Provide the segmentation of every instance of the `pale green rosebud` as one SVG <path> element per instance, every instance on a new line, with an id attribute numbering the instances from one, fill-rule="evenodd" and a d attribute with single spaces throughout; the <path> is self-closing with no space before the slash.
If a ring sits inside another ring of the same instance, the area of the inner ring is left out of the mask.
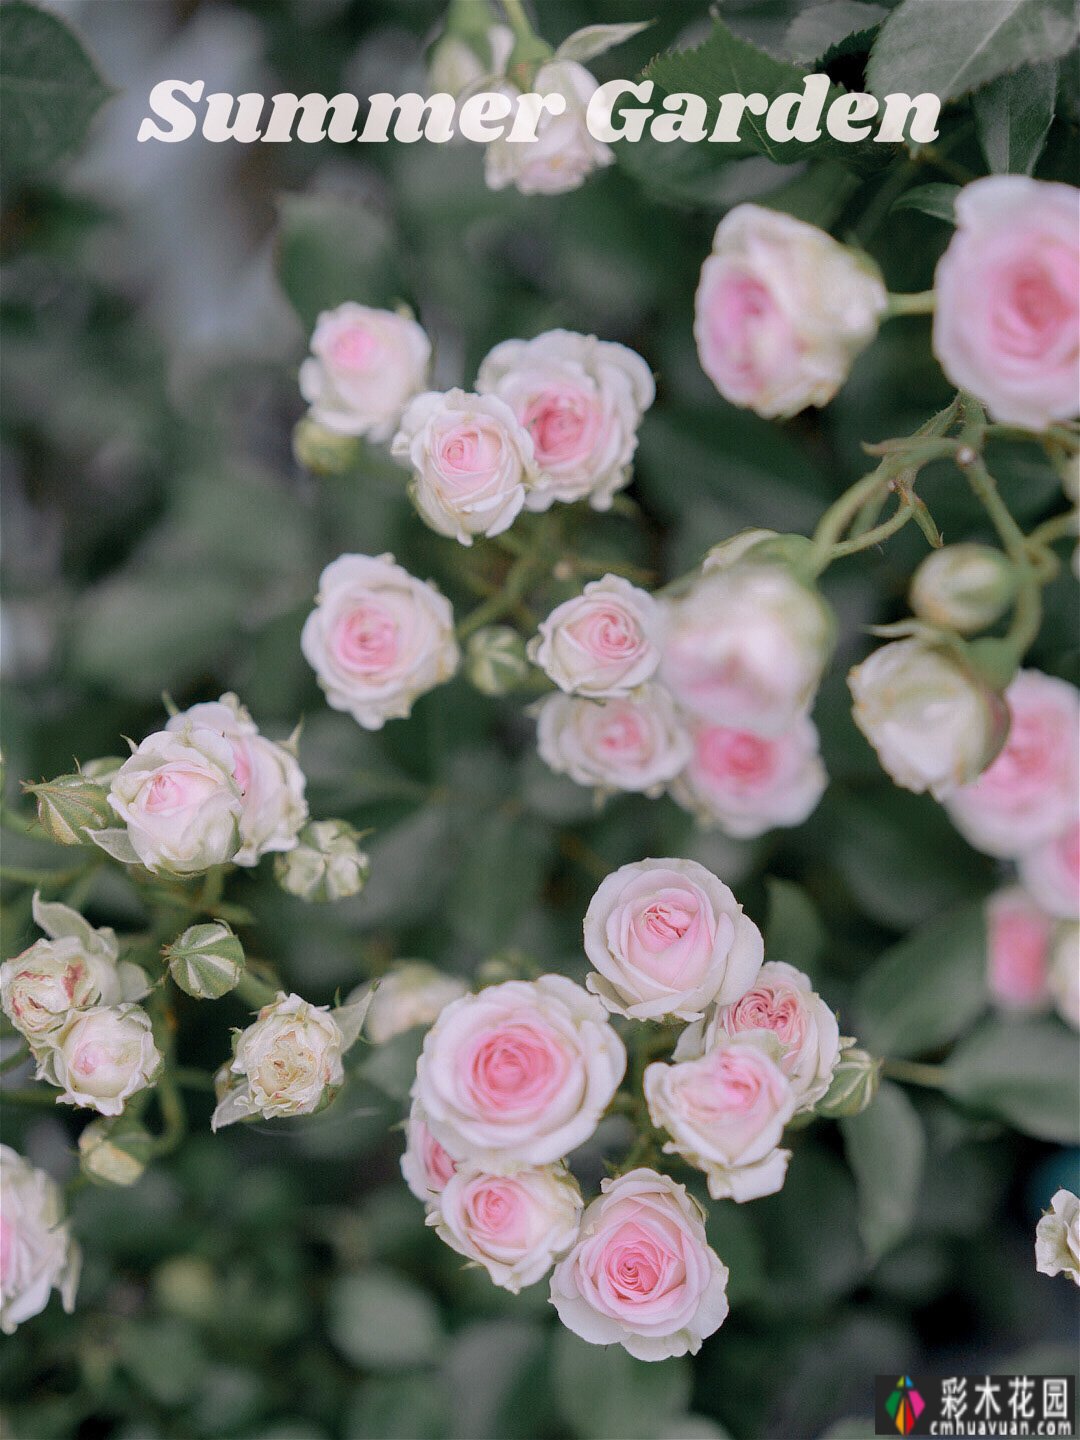
<path id="1" fill-rule="evenodd" d="M 140 1179 L 153 1152 L 154 1138 L 139 1122 L 126 1116 L 121 1116 L 115 1121 L 99 1119 L 92 1122 L 81 1132 L 78 1143 L 81 1167 L 84 1174 L 95 1183 L 123 1187 L 130 1186 Z"/>
<path id="2" fill-rule="evenodd" d="M 358 461 L 360 450 L 359 442 L 355 436 L 338 433 L 323 426 L 309 416 L 305 416 L 295 425 L 292 436 L 292 448 L 295 459 L 301 467 L 316 475 L 339 475 L 353 468 Z"/>
<path id="3" fill-rule="evenodd" d="M 83 774 L 75 773 L 60 776 L 40 784 L 26 787 L 27 791 L 35 797 L 40 825 L 50 839 L 61 845 L 85 845 L 91 842 L 85 832 L 100 830 L 115 822 L 115 816 L 109 805 L 106 790 Z"/>
<path id="4" fill-rule="evenodd" d="M 868 1107 L 876 1095 L 880 1081 L 882 1061 L 859 1047 L 845 1049 L 834 1071 L 830 1088 L 815 1107 L 816 1113 L 824 1117 L 835 1118 L 857 1115 Z"/>
<path id="5" fill-rule="evenodd" d="M 244 971 L 245 959 L 241 942 L 223 920 L 191 926 L 164 951 L 170 974 L 178 987 L 196 999 L 217 999 L 234 989 Z"/>
<path id="6" fill-rule="evenodd" d="M 358 843 L 358 832 L 344 820 L 327 820 L 308 823 L 300 833 L 296 847 L 277 856 L 275 860 L 275 878 L 286 892 L 310 902 L 334 901 L 354 895 L 362 889 L 370 869 L 370 861 Z"/>
<path id="7" fill-rule="evenodd" d="M 490 696 L 503 696 L 516 689 L 528 676 L 530 668 L 524 640 L 512 627 L 499 625 L 480 628 L 468 639 L 465 657 L 465 674 L 470 683 L 483 694 Z"/>
<path id="8" fill-rule="evenodd" d="M 83 777 L 107 788 L 111 785 L 113 779 L 124 763 L 123 757 L 114 756 L 96 757 L 80 764 L 80 772 Z"/>
<path id="9" fill-rule="evenodd" d="M 1015 571 L 1004 553 L 989 546 L 973 543 L 964 543 L 933 551 L 920 563 L 913 576 L 910 589 L 910 603 L 915 614 L 933 625 L 967 635 L 988 628 L 1002 615 L 1013 599 L 1016 586 Z"/>

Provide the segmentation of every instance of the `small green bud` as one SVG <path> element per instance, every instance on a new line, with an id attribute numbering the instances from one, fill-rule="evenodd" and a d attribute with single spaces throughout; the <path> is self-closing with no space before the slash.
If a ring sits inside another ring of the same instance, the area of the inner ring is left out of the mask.
<path id="1" fill-rule="evenodd" d="M 868 1107 L 876 1094 L 880 1081 L 882 1061 L 859 1047 L 844 1050 L 834 1072 L 829 1090 L 815 1107 L 817 1114 L 830 1118 L 858 1115 Z"/>
<path id="2" fill-rule="evenodd" d="M 370 868 L 370 861 L 358 844 L 358 832 L 344 820 L 327 820 L 309 823 L 301 830 L 296 847 L 275 857 L 275 878 L 283 890 L 308 902 L 334 901 L 354 895 L 364 887 Z"/>
<path id="3" fill-rule="evenodd" d="M 501 625 L 480 628 L 467 641 L 464 668 L 466 677 L 477 690 L 488 696 L 503 696 L 516 689 L 528 676 L 530 669 L 524 640 L 512 627 Z"/>
<path id="4" fill-rule="evenodd" d="M 62 845 L 85 845 L 91 843 L 85 832 L 104 829 L 115 822 L 116 816 L 109 805 L 107 791 L 100 785 L 79 772 L 60 776 L 40 784 L 24 787 L 36 798 L 39 824 L 51 840 Z"/>
<path id="5" fill-rule="evenodd" d="M 915 614 L 933 625 L 967 635 L 986 629 L 1002 615 L 1015 595 L 1016 579 L 1012 564 L 1004 553 L 989 546 L 973 543 L 964 543 L 933 551 L 920 563 L 911 580 L 910 603 Z"/>
<path id="6" fill-rule="evenodd" d="M 295 459 L 301 467 L 317 475 L 337 475 L 346 472 L 357 463 L 360 452 L 360 443 L 355 437 L 337 433 L 321 425 L 309 416 L 304 416 L 293 429 L 292 448 Z"/>
<path id="7" fill-rule="evenodd" d="M 141 1176 L 153 1152 L 154 1138 L 137 1120 L 122 1114 L 114 1120 L 97 1119 L 85 1127 L 79 1137 L 78 1145 L 82 1172 L 97 1184 L 125 1187 L 134 1184 Z"/>
<path id="8" fill-rule="evenodd" d="M 190 927 L 164 951 L 170 974 L 177 985 L 186 993 L 197 999 L 216 999 L 236 988 L 244 969 L 245 959 L 241 943 L 228 925 L 218 920 Z"/>

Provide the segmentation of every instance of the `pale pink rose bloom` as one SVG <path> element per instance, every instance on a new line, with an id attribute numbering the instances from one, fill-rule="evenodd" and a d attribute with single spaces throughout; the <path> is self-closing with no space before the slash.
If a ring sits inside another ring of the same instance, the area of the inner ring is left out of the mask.
<path id="1" fill-rule="evenodd" d="M 780 1066 L 794 1088 L 800 1111 L 809 1110 L 827 1091 L 840 1056 L 840 1039 L 836 1015 L 814 990 L 808 976 L 789 964 L 774 961 L 763 964 L 752 986 L 735 1002 L 718 1007 L 705 1034 L 704 1049 L 710 1049 L 723 1038 L 762 1029 L 773 1033 L 780 1045 Z"/>
<path id="2" fill-rule="evenodd" d="M 429 1205 L 442 1190 L 455 1171 L 457 1163 L 434 1137 L 428 1128 L 421 1107 L 414 1102 L 406 1126 L 406 1148 L 400 1160 L 402 1174 L 414 1197 Z"/>
<path id="3" fill-rule="evenodd" d="M 1004 693 L 1011 719 L 1007 741 L 995 760 L 975 781 L 952 793 L 945 803 L 951 818 L 970 844 L 987 854 L 1008 858 L 1019 856 L 1052 838 L 1075 820 L 1080 767 L 1080 691 L 1065 681 L 1032 670 L 1020 672 Z"/>
<path id="4" fill-rule="evenodd" d="M 348 302 L 319 315 L 311 340 L 311 356 L 302 363 L 298 377 L 301 393 L 310 406 L 313 419 L 326 428 L 345 435 L 365 435 L 375 442 L 389 439 L 410 397 L 423 390 L 431 355 L 431 344 L 422 328 L 409 316 Z"/>
<path id="5" fill-rule="evenodd" d="M 0 1145 L 0 1193 L 4 1210 L 0 1218 L 0 1329 L 6 1336 L 14 1333 L 18 1325 L 44 1310 L 53 1288 L 58 1289 L 65 1312 L 72 1313 L 81 1267 L 81 1252 L 66 1221 L 62 1190 L 44 1171 L 37 1169 L 7 1145 Z"/>
<path id="6" fill-rule="evenodd" d="M 1019 877 L 1026 890 L 1044 911 L 1059 919 L 1080 920 L 1080 822 L 1074 820 L 1069 826 L 1049 840 L 1020 856 L 1018 864 Z"/>
<path id="7" fill-rule="evenodd" d="M 471 1165 L 463 1165 L 446 1181 L 426 1220 L 452 1249 L 485 1268 L 494 1284 L 515 1294 L 540 1280 L 559 1257 L 576 1241 L 583 1200 L 576 1181 L 561 1164 L 521 1170 L 511 1175 L 493 1175 Z"/>
<path id="8" fill-rule="evenodd" d="M 594 698 L 613 698 L 627 695 L 652 677 L 660 661 L 661 609 L 648 593 L 618 576 L 608 575 L 585 586 L 582 594 L 560 604 L 540 625 L 538 635 L 529 642 L 528 655 L 562 691 Z"/>
<path id="9" fill-rule="evenodd" d="M 982 400 L 997 421 L 1038 430 L 1076 415 L 1080 405 L 1080 192 L 1073 186 L 997 174 L 968 184 L 956 199 L 956 232 L 938 265 L 935 278 L 934 352 L 951 382 Z"/>
<path id="10" fill-rule="evenodd" d="M 421 1105 L 429 1131 L 451 1154 L 464 1156 L 493 1173 L 509 1173 L 525 1165 L 542 1166 L 560 1159 L 592 1136 L 625 1071 L 626 1052 L 598 1000 L 561 975 L 545 975 L 535 982 L 514 981 L 492 986 L 448 1004 L 428 1033 L 418 1063 L 413 1098 Z"/>
<path id="11" fill-rule="evenodd" d="M 1004 1010 L 1036 1010 L 1045 1008 L 1048 1000 L 1048 970 L 1053 923 L 1031 900 L 1022 888 L 1013 886 L 1002 890 L 991 896 L 986 906 L 987 946 L 987 985 L 994 1004 Z"/>
<path id="12" fill-rule="evenodd" d="M 871 262 L 838 243 L 824 232 L 784 213 L 745 203 L 732 209 L 718 225 L 711 254 L 704 263 L 695 300 L 694 334 L 701 366 L 725 399 L 768 418 L 786 418 L 811 405 L 824 406 L 846 380 L 853 359 L 873 338 L 887 305 L 885 286 Z"/>
<path id="13" fill-rule="evenodd" d="M 165 1062 L 154 1041 L 150 1016 L 137 1004 L 124 1003 L 114 1006 L 97 1006 L 81 1011 L 72 1011 L 65 1026 L 55 1037 L 50 1048 L 39 1055 L 37 1077 L 61 1089 L 57 1102 L 93 1109 L 106 1116 L 119 1116 L 130 1097 L 154 1084 Z"/>
<path id="14" fill-rule="evenodd" d="M 698 1352 L 703 1340 L 718 1329 L 728 1314 L 727 1269 L 707 1243 L 702 1209 L 682 1186 L 654 1170 L 640 1168 L 601 1183 L 601 1196 L 584 1211 L 578 1243 L 556 1267 L 551 1280 L 551 1301 L 565 1326 L 587 1342 L 602 1345 L 619 1343 L 635 1358 L 651 1361 Z"/>
<path id="15" fill-rule="evenodd" d="M 729 1198 L 741 1202 L 777 1192 L 783 1185 L 790 1153 L 779 1148 L 784 1127 L 796 1111 L 799 1097 L 783 1069 L 780 1041 L 768 1028 L 721 1036 L 701 1058 L 672 1064 L 654 1063 L 645 1068 L 644 1090 L 653 1124 L 671 1135 L 663 1151 L 679 1155 L 707 1174 L 709 1191 L 714 1198 Z"/>
<path id="16" fill-rule="evenodd" d="M 818 730 L 807 716 L 799 716 L 788 730 L 774 739 L 720 726 L 698 725 L 693 732 L 693 753 L 689 763 L 669 788 L 673 798 L 708 826 L 715 826 L 734 838 L 753 838 L 776 826 L 799 826 L 815 808 L 827 785 L 827 775 L 819 754 Z"/>
<path id="17" fill-rule="evenodd" d="M 556 501 L 569 503 L 587 497 L 594 509 L 608 510 L 614 493 L 628 484 L 641 416 L 654 400 L 655 386 L 649 367 L 637 353 L 622 345 L 558 328 L 527 340 L 512 339 L 496 345 L 480 365 L 476 385 L 480 393 L 493 393 L 505 400 L 531 435 L 539 473 L 526 498 L 527 509 L 544 510 Z"/>
<path id="18" fill-rule="evenodd" d="M 598 701 L 558 694 L 547 697 L 536 706 L 539 755 L 555 773 L 565 773 L 578 784 L 609 791 L 640 792 L 656 796 L 684 767 L 690 752 L 690 740 L 667 691 L 650 682 L 630 696 Z"/>
<path id="19" fill-rule="evenodd" d="M 558 194 L 578 188 L 592 171 L 614 163 L 614 151 L 593 137 L 586 122 L 587 107 L 598 86 L 596 80 L 580 63 L 556 58 L 540 67 L 532 82 L 533 93 L 563 96 L 567 103 L 563 113 L 556 116 L 545 110 L 540 116 L 534 142 L 510 142 L 505 136 L 487 143 L 485 158 L 485 180 L 489 189 L 500 190 L 511 184 L 523 194 Z M 500 81 L 490 87 L 518 101 L 521 92 L 507 81 Z"/>
<path id="20" fill-rule="evenodd" d="M 665 1015 L 687 1020 L 698 1019 L 709 1002 L 735 1000 L 752 982 L 763 960 L 763 939 L 727 886 L 701 864 L 681 859 L 650 859 L 621 867 L 603 881 L 590 902 L 583 925 L 585 951 L 596 972 L 585 983 L 610 1011 L 636 1019 L 657 1019 Z"/>

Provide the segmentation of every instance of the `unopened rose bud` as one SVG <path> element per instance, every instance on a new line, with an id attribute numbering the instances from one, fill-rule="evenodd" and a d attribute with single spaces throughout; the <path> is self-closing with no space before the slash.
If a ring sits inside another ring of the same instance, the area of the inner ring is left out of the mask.
<path id="1" fill-rule="evenodd" d="M 498 625 L 484 627 L 473 634 L 467 642 L 464 668 L 467 679 L 481 693 L 490 696 L 501 696 L 512 692 L 526 679 L 530 670 L 524 640 L 512 627 Z"/>
<path id="2" fill-rule="evenodd" d="M 80 773 L 85 779 L 90 780 L 106 788 L 110 786 L 113 779 L 124 763 L 123 757 L 113 756 L 104 756 L 81 762 L 80 767 Z"/>
<path id="3" fill-rule="evenodd" d="M 57 777 L 41 784 L 27 787 L 27 791 L 35 797 L 40 825 L 50 839 L 61 845 L 85 845 L 90 843 L 86 831 L 101 830 L 114 822 L 115 818 L 109 805 L 107 791 L 81 772 Z"/>
<path id="4" fill-rule="evenodd" d="M 834 1071 L 831 1086 L 815 1107 L 816 1113 L 825 1117 L 834 1118 L 857 1115 L 868 1107 L 876 1095 L 880 1081 L 882 1061 L 859 1047 L 845 1049 Z"/>
<path id="5" fill-rule="evenodd" d="M 116 1121 L 101 1119 L 91 1122 L 80 1134 L 78 1143 L 81 1169 L 95 1183 L 124 1187 L 137 1183 L 154 1149 L 154 1137 L 138 1122 L 121 1115 Z"/>
<path id="6" fill-rule="evenodd" d="M 1008 710 L 1003 698 L 966 663 L 963 651 L 909 638 L 883 645 L 850 672 L 848 683 L 854 700 L 853 719 L 877 752 L 880 763 L 898 785 L 918 793 L 928 791 L 940 801 L 976 778 L 998 754 L 1008 730 Z"/>
<path id="7" fill-rule="evenodd" d="M 327 476 L 343 474 L 355 466 L 359 457 L 360 447 L 356 436 L 335 432 L 318 423 L 310 415 L 302 418 L 295 426 L 292 435 L 292 447 L 294 458 L 302 468 L 314 474 Z"/>
<path id="8" fill-rule="evenodd" d="M 364 887 L 370 868 L 370 860 L 358 843 L 358 832 L 344 820 L 328 820 L 309 823 L 301 832 L 296 848 L 275 857 L 275 879 L 285 891 L 307 902 L 337 901 L 356 894 Z"/>
<path id="9" fill-rule="evenodd" d="M 964 543 L 933 551 L 918 566 L 911 583 L 910 602 L 914 613 L 933 625 L 967 635 L 989 628 L 1003 613 L 1015 593 L 1015 572 L 1004 553 L 989 546 L 972 543 Z"/>
<path id="10" fill-rule="evenodd" d="M 164 951 L 170 974 L 177 985 L 186 993 L 197 999 L 217 999 L 235 988 L 244 970 L 245 959 L 241 942 L 222 920 L 190 927 Z"/>

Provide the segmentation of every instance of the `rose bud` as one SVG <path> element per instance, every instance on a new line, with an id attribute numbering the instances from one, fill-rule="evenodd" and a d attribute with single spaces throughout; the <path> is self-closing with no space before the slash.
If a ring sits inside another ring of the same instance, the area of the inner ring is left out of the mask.
<path id="1" fill-rule="evenodd" d="M 532 83 L 533 93 L 564 96 L 567 106 L 560 116 L 542 110 L 532 143 L 511 142 L 504 135 L 486 144 L 484 177 L 488 188 L 497 191 L 512 185 L 522 194 L 558 194 L 578 188 L 593 170 L 613 164 L 615 154 L 607 145 L 594 139 L 586 122 L 587 107 L 598 86 L 591 73 L 576 61 L 554 60 L 541 66 Z M 521 92 L 504 80 L 491 88 L 516 100 Z"/>
<path id="2" fill-rule="evenodd" d="M 380 729 L 388 719 L 408 716 L 417 697 L 452 677 L 459 662 L 451 605 L 432 584 L 419 581 L 394 562 L 393 556 L 342 555 L 321 572 L 315 610 L 305 620 L 300 646 L 332 708 L 348 712 L 366 729 Z"/>
<path id="3" fill-rule="evenodd" d="M 80 1134 L 78 1144 L 82 1172 L 95 1183 L 112 1186 L 126 1187 L 138 1182 L 155 1149 L 155 1138 L 138 1122 L 125 1115 L 113 1120 L 97 1119 L 86 1126 Z"/>
<path id="4" fill-rule="evenodd" d="M 1004 693 L 1009 719 L 1007 739 L 996 759 L 979 777 L 950 796 L 947 807 L 951 819 L 971 845 L 987 854 L 1005 858 L 1019 856 L 1059 834 L 1076 819 L 1080 737 L 1080 693 L 1072 684 L 1036 671 L 1020 671 Z"/>
<path id="5" fill-rule="evenodd" d="M 1080 197 L 1075 187 L 1012 175 L 994 175 L 964 186 L 956 200 L 956 232 L 936 268 L 933 350 L 950 381 L 981 399 L 997 421 L 1036 430 L 1074 417 L 1080 407 L 1077 358 L 1080 353 L 1080 284 L 1076 259 L 1080 246 Z"/>
<path id="6" fill-rule="evenodd" d="M 873 262 L 836 242 L 825 232 L 781 212 L 744 203 L 729 211 L 717 228 L 710 257 L 704 263 L 695 300 L 695 337 L 701 366 L 725 399 L 767 418 L 787 418 L 809 406 L 827 405 L 847 378 L 854 357 L 872 341 L 888 304 L 885 286 Z"/>
<path id="7" fill-rule="evenodd" d="M 577 1182 L 561 1164 L 522 1170 L 506 1176 L 488 1174 L 472 1165 L 462 1165 L 452 1175 L 433 1202 L 427 1222 L 450 1247 L 485 1269 L 495 1285 L 514 1294 L 540 1280 L 577 1239 L 583 1201 Z"/>
<path id="8" fill-rule="evenodd" d="M 934 626 L 967 635 L 986 629 L 1002 615 L 1012 600 L 1015 590 L 1015 574 L 1008 558 L 1000 551 L 989 546 L 973 543 L 963 543 L 932 551 L 920 563 L 912 578 L 909 598 L 914 613 Z"/>
<path id="9" fill-rule="evenodd" d="M 375 982 L 366 1022 L 366 1035 L 372 1043 L 381 1044 L 416 1027 L 432 1025 L 445 1006 L 468 992 L 468 984 L 458 977 L 450 975 L 423 961 L 402 961 Z M 372 991 L 372 985 L 364 985 L 352 994 L 350 1001 Z"/>
<path id="10" fill-rule="evenodd" d="M 65 1312 L 72 1313 L 81 1265 L 81 1252 L 65 1219 L 61 1188 L 43 1171 L 35 1168 L 7 1145 L 0 1145 L 0 1189 L 4 1211 L 0 1221 L 0 1331 L 11 1336 L 19 1324 L 44 1310 L 53 1287 L 59 1291 Z"/>
<path id="11" fill-rule="evenodd" d="M 690 753 L 690 739 L 667 692 L 658 685 L 648 684 L 629 697 L 599 701 L 558 694 L 547 697 L 536 706 L 538 751 L 542 760 L 556 773 L 565 773 L 578 784 L 608 792 L 625 791 L 657 795 L 684 768 Z"/>
<path id="12" fill-rule="evenodd" d="M 296 848 L 276 857 L 274 871 L 277 882 L 285 891 L 307 902 L 337 901 L 359 893 L 366 882 L 370 869 L 369 856 L 358 846 L 358 832 L 344 820 L 327 820 L 308 823 L 301 831 Z"/>
<path id="13" fill-rule="evenodd" d="M 53 1038 L 51 1047 L 39 1057 L 38 1077 L 62 1089 L 57 1102 L 95 1110 L 106 1116 L 120 1115 L 128 1098 L 155 1084 L 164 1060 L 154 1041 L 151 1019 L 141 1006 L 127 1003 L 114 1006 L 99 1006 L 80 1012 L 73 1012 L 62 1029 Z"/>
<path id="14" fill-rule="evenodd" d="M 479 392 L 494 394 L 507 403 L 531 436 L 538 472 L 524 500 L 527 510 L 543 511 L 556 501 L 568 503 L 587 498 L 594 509 L 609 510 L 613 495 L 629 482 L 641 419 L 656 395 L 650 368 L 638 354 L 626 346 L 558 328 L 528 340 L 512 339 L 496 345 L 480 365 L 476 385 Z"/>
<path id="15" fill-rule="evenodd" d="M 62 845 L 85 845 L 91 843 L 86 831 L 99 830 L 110 825 L 114 818 L 105 788 L 81 772 L 62 776 L 25 789 L 35 797 L 39 824 L 50 840 Z"/>
<path id="16" fill-rule="evenodd" d="M 1050 1210 L 1044 1213 L 1037 1225 L 1035 1247 L 1037 1272 L 1051 1276 L 1062 1273 L 1080 1287 L 1080 1198 L 1062 1187 L 1052 1197 Z"/>
<path id="17" fill-rule="evenodd" d="M 1074 820 L 1063 831 L 1020 856 L 1018 863 L 1019 878 L 1032 899 L 1048 914 L 1060 919 L 1080 920 L 1080 822 Z"/>
<path id="18" fill-rule="evenodd" d="M 308 415 L 295 424 L 292 434 L 292 453 L 299 466 L 315 475 L 332 476 L 346 473 L 359 463 L 362 449 L 356 437 L 328 429 Z"/>
<path id="19" fill-rule="evenodd" d="M 211 1119 L 211 1130 L 254 1116 L 269 1118 L 310 1114 L 327 1104 L 344 1080 L 342 1031 L 328 1007 L 312 1006 L 296 994 L 280 993 L 274 1001 L 260 1008 L 256 1021 L 238 1035 L 226 1080 L 227 1087 Z"/>
<path id="20" fill-rule="evenodd" d="M 622 1079 L 626 1063 L 626 1051 L 599 1002 L 582 988 L 560 975 L 547 975 L 535 982 L 510 981 L 460 998 L 445 1008 L 425 1038 L 412 1095 L 421 1105 L 429 1131 L 452 1155 L 464 1155 L 493 1173 L 510 1173 L 524 1165 L 542 1166 L 559 1160 L 590 1138 Z"/>
<path id="21" fill-rule="evenodd" d="M 917 792 L 927 791 L 941 801 L 978 776 L 998 752 L 1007 729 L 1007 712 L 1003 699 L 966 664 L 959 653 L 912 638 L 895 641 L 878 648 L 848 675 L 855 723 L 876 750 L 880 763 L 898 786 Z"/>
<path id="22" fill-rule="evenodd" d="M 762 964 L 763 938 L 726 885 L 699 863 L 679 859 L 649 860 L 623 866 L 604 880 L 591 900 L 584 921 L 584 950 L 595 971 L 585 983 L 609 1011 L 639 1020 L 673 1017 L 685 1020 L 699 1019 L 709 1002 L 735 1000 L 750 987 Z"/>
<path id="23" fill-rule="evenodd" d="M 464 672 L 470 683 L 483 694 L 494 697 L 504 696 L 519 688 L 531 673 L 525 643 L 519 634 L 509 625 L 485 626 L 471 634 L 466 644 Z"/>
<path id="24" fill-rule="evenodd" d="M 185 993 L 197 999 L 217 999 L 235 988 L 244 970 L 245 958 L 241 942 L 225 922 L 214 921 L 189 927 L 180 937 L 165 948 L 164 956 L 173 980 Z"/>
<path id="25" fill-rule="evenodd" d="M 859 1114 L 871 1104 L 879 1087 L 883 1062 L 861 1048 L 850 1046 L 842 1051 L 828 1090 L 815 1106 L 815 1114 L 830 1118 L 841 1118 Z"/>
<path id="26" fill-rule="evenodd" d="M 668 626 L 659 678 L 682 707 L 703 721 L 772 738 L 784 734 L 811 707 L 834 642 L 835 620 L 818 591 L 803 584 L 786 564 L 757 562 L 752 555 L 737 563 L 703 573 L 686 593 L 668 604 Z"/>
<path id="27" fill-rule="evenodd" d="M 400 1160 L 402 1174 L 412 1194 L 424 1204 L 431 1204 L 454 1173 L 457 1163 L 429 1130 L 420 1105 L 414 1101 L 406 1125 L 406 1148 Z"/>
<path id="28" fill-rule="evenodd" d="M 1054 939 L 1049 965 L 1048 982 L 1051 998 L 1059 1017 L 1075 1030 L 1080 1030 L 1080 926 L 1075 922 L 1067 922 L 1059 927 Z"/>
<path id="29" fill-rule="evenodd" d="M 422 328 L 408 315 L 347 302 L 319 315 L 311 340 L 311 356 L 299 367 L 300 392 L 311 408 L 311 418 L 326 429 L 347 436 L 366 436 L 375 443 L 389 440 L 408 401 L 424 388 L 431 356 L 431 344 Z"/>
<path id="30" fill-rule="evenodd" d="M 410 495 L 422 519 L 435 531 L 469 547 L 475 536 L 497 536 L 509 528 L 523 507 L 535 470 L 531 437 L 506 404 L 493 395 L 483 396 L 455 389 L 443 394 L 430 392 L 417 396 L 407 407 L 390 449 L 395 458 L 411 467 Z"/>
<path id="31" fill-rule="evenodd" d="M 1048 968 L 1053 921 L 1035 906 L 1022 888 L 1013 886 L 999 891 L 988 899 L 986 906 L 987 948 L 987 983 L 992 1001 L 998 1008 L 1008 1011 L 1028 1011 L 1045 1009 L 1048 998 Z"/>
<path id="32" fill-rule="evenodd" d="M 528 655 L 563 692 L 593 698 L 625 697 L 651 678 L 659 665 L 662 622 L 660 608 L 648 593 L 618 576 L 608 575 L 585 586 L 582 594 L 559 605 L 540 625 L 538 635 L 529 642 Z"/>
<path id="33" fill-rule="evenodd" d="M 634 1358 L 651 1361 L 699 1352 L 703 1340 L 718 1329 L 728 1314 L 726 1291 L 728 1272 L 706 1240 L 703 1211 L 682 1185 L 653 1170 L 640 1168 L 601 1183 L 601 1195 L 584 1212 L 577 1244 L 557 1265 L 551 1279 L 551 1300 L 564 1326 L 587 1342 L 602 1345 L 620 1343 Z"/>

